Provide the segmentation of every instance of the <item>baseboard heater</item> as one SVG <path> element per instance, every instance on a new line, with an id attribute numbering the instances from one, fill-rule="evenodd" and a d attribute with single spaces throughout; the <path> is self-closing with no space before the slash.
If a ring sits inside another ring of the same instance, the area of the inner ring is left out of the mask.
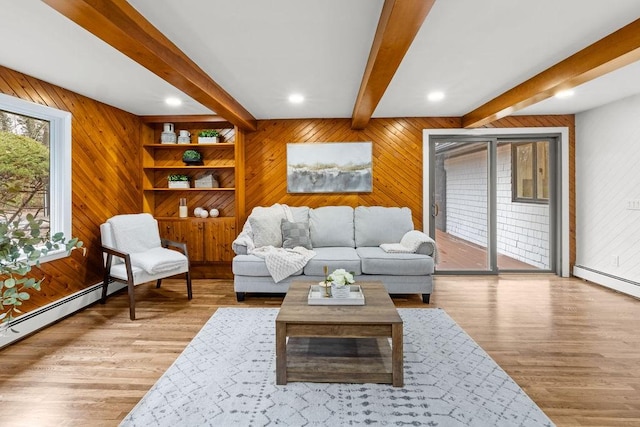
<path id="1" fill-rule="evenodd" d="M 578 265 L 575 265 L 573 269 L 573 275 L 575 276 L 589 281 L 615 290 L 632 296 L 640 299 L 640 283 L 599 271 L 586 267 Z"/>
<path id="2" fill-rule="evenodd" d="M 20 316 L 9 323 L 8 327 L 3 324 L 0 330 L 0 349 L 14 342 L 24 338 L 96 302 L 100 301 L 102 290 L 102 282 L 100 282 L 66 297 Z M 118 291 L 127 285 L 119 282 L 111 282 L 109 288 L 111 294 Z"/>

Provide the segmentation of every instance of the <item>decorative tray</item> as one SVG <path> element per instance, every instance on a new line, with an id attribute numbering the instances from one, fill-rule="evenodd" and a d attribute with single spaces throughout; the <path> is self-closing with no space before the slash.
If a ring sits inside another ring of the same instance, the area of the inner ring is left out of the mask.
<path id="1" fill-rule="evenodd" d="M 349 297 L 343 298 L 337 298 L 329 296 L 330 297 L 325 296 L 325 292 L 324 288 L 318 285 L 311 285 L 308 296 L 308 305 L 365 305 L 364 295 L 360 286 L 358 285 L 351 285 L 350 290 Z"/>

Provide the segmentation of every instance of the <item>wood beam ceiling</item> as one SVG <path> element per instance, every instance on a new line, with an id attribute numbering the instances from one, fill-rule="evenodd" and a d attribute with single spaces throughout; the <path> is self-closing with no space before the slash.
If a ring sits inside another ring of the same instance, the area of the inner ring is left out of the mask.
<path id="1" fill-rule="evenodd" d="M 435 0 L 385 0 L 372 46 L 352 115 L 352 129 L 362 129 L 366 126 L 406 53 L 429 12 Z"/>
<path id="2" fill-rule="evenodd" d="M 640 59 L 640 19 L 633 22 L 598 41 L 524 82 L 518 85 L 467 114 L 462 117 L 462 123 L 465 128 L 479 127 L 511 114 L 519 110 L 551 97 L 560 91 L 567 90 L 634 62 Z"/>
<path id="3" fill-rule="evenodd" d="M 42 0 L 47 4 L 68 18 L 185 93 L 240 128 L 249 131 L 254 131 L 257 127 L 256 119 L 237 101 L 212 79 L 195 63 L 125 0 Z"/>

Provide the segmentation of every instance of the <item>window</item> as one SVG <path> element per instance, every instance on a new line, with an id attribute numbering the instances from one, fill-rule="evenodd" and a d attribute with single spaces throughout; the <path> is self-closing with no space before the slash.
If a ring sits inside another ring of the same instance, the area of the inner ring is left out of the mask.
<path id="1" fill-rule="evenodd" d="M 48 224 L 51 235 L 62 231 L 67 237 L 71 237 L 71 113 L 37 104 L 0 93 L 0 149 L 4 143 L 4 161 L 8 148 L 17 156 L 8 167 L 0 163 L 0 209 L 6 212 L 9 218 L 17 214 L 24 215 L 31 213 L 44 220 L 43 226 Z M 42 258 L 41 262 L 47 261 L 65 256 L 64 249 Z M 23 156 L 17 152 L 29 154 L 23 161 L 18 160 Z"/>
<path id="2" fill-rule="evenodd" d="M 548 204 L 549 200 L 549 141 L 534 141 L 536 142 L 512 143 L 512 198 L 514 202 L 518 202 Z"/>

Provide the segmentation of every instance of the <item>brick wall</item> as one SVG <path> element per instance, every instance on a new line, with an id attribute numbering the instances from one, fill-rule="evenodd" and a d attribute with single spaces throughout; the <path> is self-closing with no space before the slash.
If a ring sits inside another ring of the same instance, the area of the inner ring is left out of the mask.
<path id="1" fill-rule="evenodd" d="M 498 147 L 497 158 L 497 249 L 499 254 L 503 254 L 539 268 L 550 269 L 549 248 L 549 205 L 512 202 L 511 183 L 511 146 L 506 144 Z M 446 196 L 447 200 L 446 225 L 448 233 L 483 247 L 487 247 L 487 154 L 485 150 L 447 159 L 444 164 L 446 172 Z"/>

